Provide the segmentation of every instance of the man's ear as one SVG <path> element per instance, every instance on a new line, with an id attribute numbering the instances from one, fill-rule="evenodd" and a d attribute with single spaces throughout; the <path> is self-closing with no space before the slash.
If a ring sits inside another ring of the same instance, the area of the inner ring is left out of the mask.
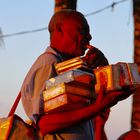
<path id="1" fill-rule="evenodd" d="M 62 25 L 62 23 L 58 23 L 56 26 L 57 33 L 58 32 L 63 33 L 62 30 L 63 23 Z"/>

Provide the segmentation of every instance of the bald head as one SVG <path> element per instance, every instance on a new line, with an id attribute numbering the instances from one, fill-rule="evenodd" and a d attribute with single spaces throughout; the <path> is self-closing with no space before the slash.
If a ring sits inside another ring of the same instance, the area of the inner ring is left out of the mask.
<path id="1" fill-rule="evenodd" d="M 70 10 L 66 9 L 68 10 L 62 10 L 54 14 L 51 19 L 48 27 L 50 34 L 50 46 L 55 49 L 62 54 L 67 55 L 65 56 L 73 57 L 77 56 L 84 55 L 86 48 L 87 50 L 86 45 L 90 43 L 89 42 L 91 39 L 91 37 L 88 23 L 83 14 L 74 10 Z"/>
<path id="2" fill-rule="evenodd" d="M 52 30 L 56 30 L 55 29 L 58 24 L 64 23 L 66 20 L 80 18 L 84 20 L 84 23 L 85 21 L 87 25 L 87 22 L 83 14 L 77 11 L 69 9 L 65 9 L 63 10 L 62 10 L 58 12 L 55 13 L 52 17 L 49 23 L 49 24 L 48 28 L 50 33 L 54 31 Z"/>

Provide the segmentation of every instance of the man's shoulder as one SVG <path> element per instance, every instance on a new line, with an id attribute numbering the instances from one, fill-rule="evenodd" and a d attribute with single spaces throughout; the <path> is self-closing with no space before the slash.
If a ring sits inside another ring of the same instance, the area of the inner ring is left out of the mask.
<path id="1" fill-rule="evenodd" d="M 46 51 L 39 56 L 33 64 L 31 68 L 30 69 L 29 73 L 34 73 L 32 72 L 38 71 L 36 70 L 43 68 L 44 67 L 48 68 L 46 67 L 51 67 L 55 64 L 61 61 L 62 60 L 59 60 L 56 56 L 58 55 L 55 56 L 56 53 L 54 53 L 53 55 L 53 51 L 49 51 L 52 49 L 46 49 Z M 48 53 L 51 52 L 52 52 L 52 53 Z"/>
<path id="2" fill-rule="evenodd" d="M 57 51 L 50 47 L 47 47 L 47 48 L 44 53 L 43 53 L 38 57 L 39 61 L 41 59 L 45 59 L 46 61 L 50 60 L 48 61 L 56 61 L 61 60 L 61 56 L 60 55 Z"/>

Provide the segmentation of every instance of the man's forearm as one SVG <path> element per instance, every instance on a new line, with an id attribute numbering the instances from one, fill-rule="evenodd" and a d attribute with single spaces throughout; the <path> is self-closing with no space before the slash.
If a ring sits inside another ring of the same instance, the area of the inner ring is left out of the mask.
<path id="1" fill-rule="evenodd" d="M 38 125 L 41 131 L 44 131 L 44 133 L 50 133 L 54 131 L 61 130 L 62 128 L 66 128 L 79 123 L 90 119 L 94 117 L 98 114 L 100 110 L 93 104 L 90 105 L 81 109 L 65 112 L 54 113 L 52 114 L 47 114 L 41 117 L 39 121 L 38 120 Z"/>
<path id="2" fill-rule="evenodd" d="M 38 123 L 38 125 L 41 131 L 45 133 L 50 133 L 55 131 L 60 130 L 63 128 L 66 128 L 75 124 L 77 124 L 84 121 L 91 119 L 96 116 L 103 111 L 108 108 L 109 108 L 114 105 L 119 101 L 117 98 L 119 96 L 127 93 L 121 92 L 116 92 L 108 93 L 108 94 L 104 96 L 102 92 L 104 91 L 102 91 L 100 95 L 99 93 L 97 100 L 92 104 L 83 108 L 76 110 L 69 111 L 65 112 L 61 112 L 52 114 L 47 114 L 41 117 Z"/>
<path id="3" fill-rule="evenodd" d="M 97 126 L 97 123 L 95 127 L 94 126 L 95 130 L 94 136 L 95 140 L 107 140 L 107 138 L 104 128 L 104 126 L 99 126 L 101 125 Z"/>

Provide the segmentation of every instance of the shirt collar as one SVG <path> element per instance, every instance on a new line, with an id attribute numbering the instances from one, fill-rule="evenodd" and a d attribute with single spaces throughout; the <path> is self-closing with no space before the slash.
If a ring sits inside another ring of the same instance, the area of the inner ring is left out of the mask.
<path id="1" fill-rule="evenodd" d="M 53 49 L 52 47 L 48 46 L 45 51 L 46 52 L 50 52 L 58 57 L 62 60 L 63 60 L 63 59 L 60 53 Z"/>

